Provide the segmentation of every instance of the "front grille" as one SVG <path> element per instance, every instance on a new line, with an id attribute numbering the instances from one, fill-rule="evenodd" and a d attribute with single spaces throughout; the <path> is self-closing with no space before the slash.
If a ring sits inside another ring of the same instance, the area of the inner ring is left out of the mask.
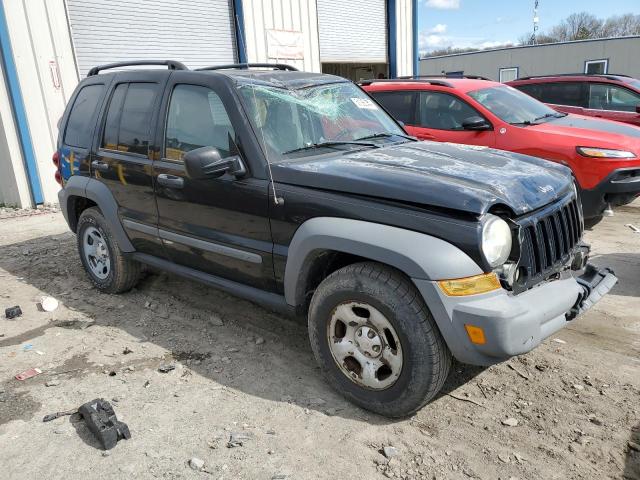
<path id="1" fill-rule="evenodd" d="M 514 291 L 523 291 L 560 270 L 570 259 L 582 237 L 583 229 L 582 208 L 574 196 L 569 196 L 564 199 L 540 211 L 516 221 L 520 227 L 520 260 L 518 264 L 520 272 L 520 280 L 514 284 Z"/>

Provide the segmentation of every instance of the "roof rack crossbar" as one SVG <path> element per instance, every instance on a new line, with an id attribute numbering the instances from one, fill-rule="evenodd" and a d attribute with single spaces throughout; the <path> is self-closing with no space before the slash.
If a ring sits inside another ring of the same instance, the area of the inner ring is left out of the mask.
<path id="1" fill-rule="evenodd" d="M 488 80 L 490 81 L 492 80 L 484 76 L 474 75 L 416 75 L 412 76 L 403 76 L 397 78 L 408 79 L 418 79 L 441 78 L 456 79 L 460 78 L 467 79 Z"/>
<path id="2" fill-rule="evenodd" d="M 451 83 L 441 80 L 434 79 L 434 80 L 429 79 L 425 78 L 399 77 L 400 78 L 388 79 L 369 79 L 358 82 L 359 85 L 365 86 L 370 85 L 374 83 L 396 82 L 405 83 L 416 83 L 429 84 L 437 86 L 450 87 L 454 87 Z"/>
<path id="3" fill-rule="evenodd" d="M 557 77 L 587 76 L 598 77 L 614 80 L 618 77 L 632 78 L 628 75 L 624 74 L 615 74 L 607 73 L 609 74 L 586 73 L 563 73 L 561 74 L 557 74 L 535 75 L 517 78 L 516 80 L 524 80 L 540 78 Z"/>
<path id="4" fill-rule="evenodd" d="M 298 71 L 298 69 L 290 65 L 284 64 L 258 63 L 240 63 L 236 64 L 230 64 L 214 66 L 204 67 L 196 69 L 198 71 L 224 70 L 229 69 L 238 69 L 261 68 L 269 68 L 274 70 L 291 71 Z"/>
<path id="5" fill-rule="evenodd" d="M 128 61 L 118 62 L 96 66 L 90 69 L 87 76 L 92 76 L 96 75 L 101 71 L 116 68 L 131 66 L 161 65 L 167 66 L 171 70 L 189 70 L 186 66 L 180 62 L 172 60 L 139 60 L 135 61 Z"/>

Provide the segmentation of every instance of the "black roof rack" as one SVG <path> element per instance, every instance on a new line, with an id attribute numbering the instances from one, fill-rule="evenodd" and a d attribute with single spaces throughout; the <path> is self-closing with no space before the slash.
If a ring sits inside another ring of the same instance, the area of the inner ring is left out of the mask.
<path id="1" fill-rule="evenodd" d="M 160 65 L 166 66 L 171 70 L 189 70 L 186 66 L 180 62 L 172 60 L 140 60 L 136 61 L 126 61 L 107 64 L 102 65 L 91 68 L 86 76 L 92 76 L 97 75 L 100 71 L 110 69 L 131 66 Z"/>
<path id="2" fill-rule="evenodd" d="M 622 74 L 607 74 L 585 73 L 563 73 L 561 74 L 533 75 L 534 76 L 521 77 L 515 80 L 525 80 L 538 78 L 559 77 L 587 76 L 598 77 L 614 80 L 618 77 L 632 78 L 628 75 Z"/>
<path id="3" fill-rule="evenodd" d="M 490 81 L 492 80 L 484 76 L 474 75 L 418 75 L 414 76 L 403 76 L 397 78 L 408 79 L 419 79 L 440 78 L 460 79 L 459 78 L 465 79 L 469 79 L 486 80 Z"/>
<path id="4" fill-rule="evenodd" d="M 261 68 L 269 68 L 274 70 L 291 71 L 298 71 L 298 69 L 292 66 L 285 64 L 256 63 L 240 63 L 238 64 L 232 64 L 204 67 L 196 69 L 198 71 L 222 70 L 231 69 L 238 69 Z"/>
<path id="5" fill-rule="evenodd" d="M 451 83 L 441 80 L 435 80 L 419 78 L 406 77 L 398 77 L 400 78 L 388 79 L 369 79 L 358 82 L 359 85 L 365 86 L 370 85 L 374 83 L 395 82 L 400 82 L 405 83 L 409 82 L 422 83 L 427 83 L 432 85 L 448 87 L 454 87 Z"/>

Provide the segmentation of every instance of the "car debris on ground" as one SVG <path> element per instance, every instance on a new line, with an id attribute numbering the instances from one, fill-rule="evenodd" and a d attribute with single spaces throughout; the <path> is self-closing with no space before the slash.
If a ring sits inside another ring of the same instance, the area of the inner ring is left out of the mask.
<path id="1" fill-rule="evenodd" d="M 84 404 L 78 408 L 78 412 L 84 420 L 85 423 L 100 443 L 103 449 L 108 450 L 114 447 L 119 440 L 132 438 L 128 426 L 123 422 L 118 420 L 114 410 L 110 403 L 104 399 L 98 398 Z"/>
<path id="2" fill-rule="evenodd" d="M 32 368 L 16 375 L 15 376 L 16 380 L 23 381 L 38 375 L 42 373 L 42 370 L 38 368 Z"/>
<path id="3" fill-rule="evenodd" d="M 16 305 L 16 306 L 6 308 L 5 311 L 5 318 L 8 319 L 13 319 L 21 316 L 22 312 L 21 307 Z"/>

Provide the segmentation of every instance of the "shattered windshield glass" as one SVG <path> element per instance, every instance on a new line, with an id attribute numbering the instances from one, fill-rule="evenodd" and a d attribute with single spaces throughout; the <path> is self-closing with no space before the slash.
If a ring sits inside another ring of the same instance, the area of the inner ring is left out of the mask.
<path id="1" fill-rule="evenodd" d="M 260 143 L 267 152 L 269 161 L 287 158 L 294 154 L 300 155 L 309 154 L 326 153 L 326 149 L 350 149 L 373 148 L 380 142 L 392 141 L 397 142 L 408 140 L 404 131 L 374 102 L 354 84 L 343 82 L 292 90 L 253 84 L 243 84 L 239 88 Z"/>

